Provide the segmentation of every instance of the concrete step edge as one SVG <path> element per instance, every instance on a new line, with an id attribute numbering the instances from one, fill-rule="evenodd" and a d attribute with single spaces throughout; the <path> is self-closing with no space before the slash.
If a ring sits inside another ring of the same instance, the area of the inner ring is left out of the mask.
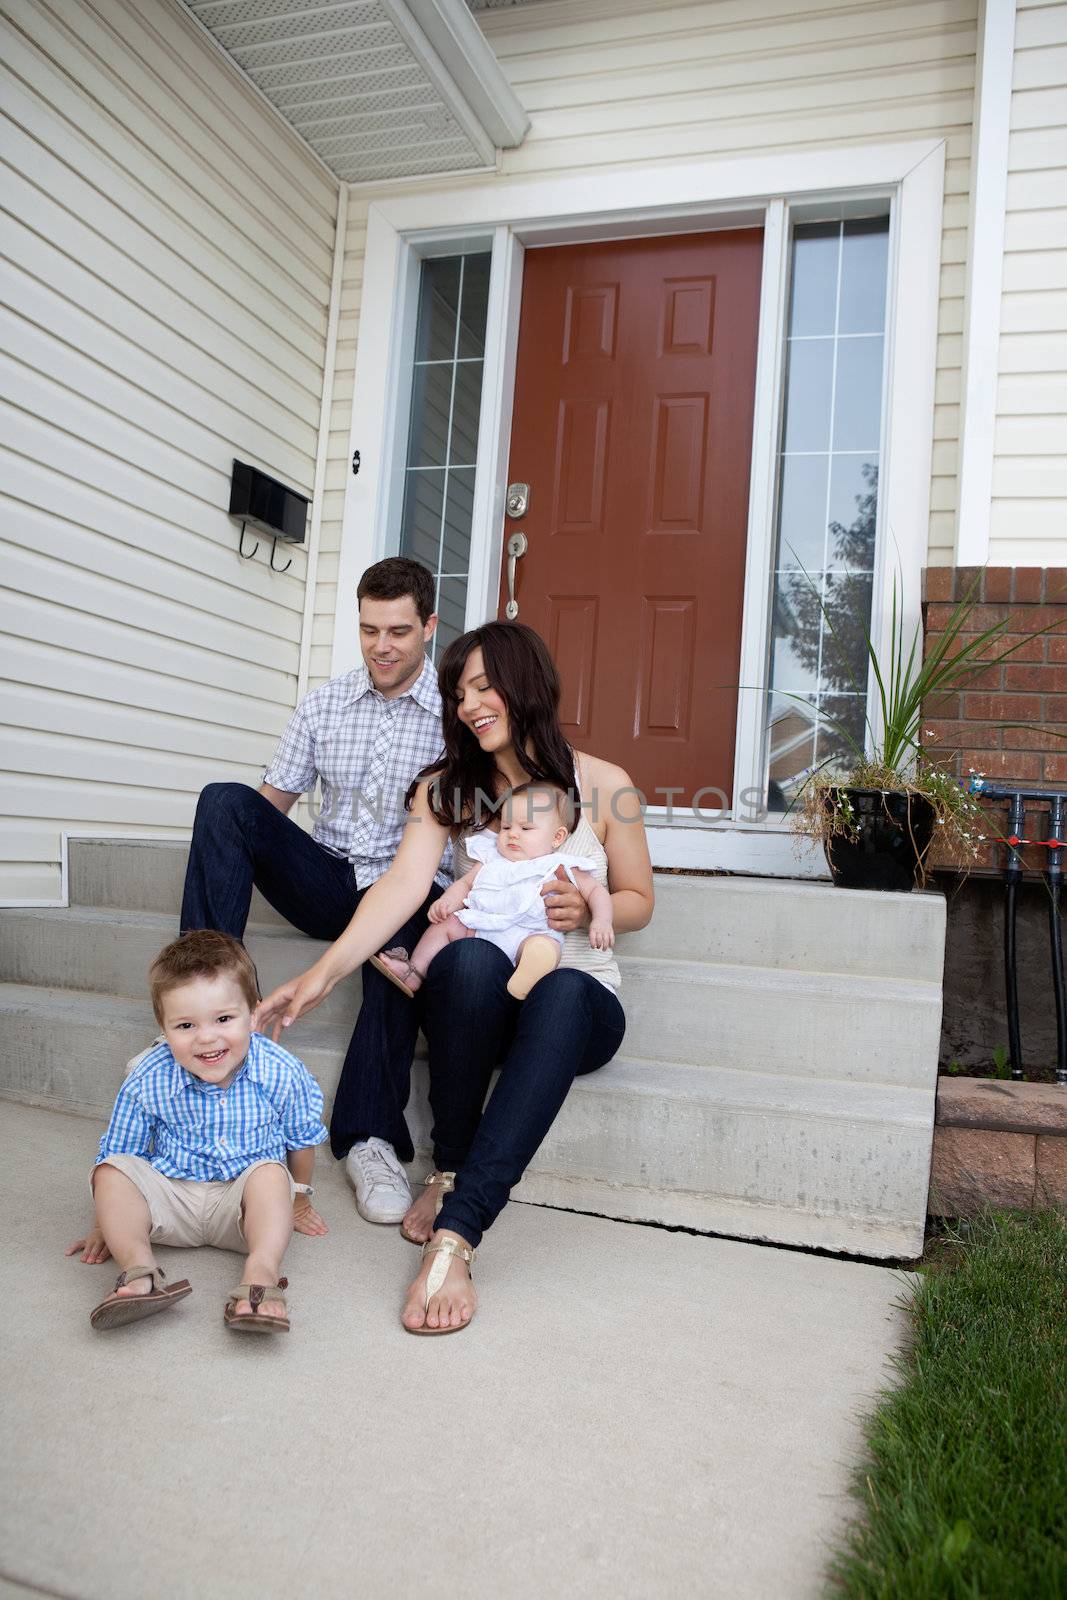
<path id="1" fill-rule="evenodd" d="M 767 1073 L 709 1063 L 654 1060 L 622 1053 L 604 1068 L 577 1080 L 583 1093 L 624 1094 L 636 1099 L 665 1099 L 674 1090 L 745 1114 L 784 1109 L 819 1120 L 841 1120 L 923 1126 L 933 1121 L 934 1088 L 826 1078 L 816 1079 L 797 1074 Z M 46 1022 L 69 1019 L 75 1008 L 85 1026 L 144 1026 L 145 1006 L 126 998 L 66 989 L 46 990 L 33 986 L 0 984 L 0 1013 L 36 1014 Z M 297 1056 L 318 1053 L 340 1054 L 343 1047 L 326 1029 L 318 1030 L 310 1022 L 298 1038 L 283 1041 Z M 838 1094 L 846 1104 L 827 1105 Z M 146 1028 L 145 1049 L 154 1037 Z M 415 1060 L 425 1059 L 421 1047 Z"/>
<path id="2" fill-rule="evenodd" d="M 623 976 L 640 981 L 647 976 L 659 983 L 672 980 L 718 988 L 762 986 L 771 978 L 779 989 L 840 999 L 841 986 L 847 985 L 851 999 L 940 1002 L 941 979 L 891 977 L 821 968 L 805 968 L 700 960 L 684 961 L 669 957 L 628 954 L 623 943 L 616 953 Z M 6 910 L 5 917 L 35 924 L 55 918 L 88 929 L 112 926 L 158 931 L 161 946 L 175 929 L 173 919 L 161 912 L 80 906 L 67 908 L 21 908 Z M 287 939 L 321 945 L 327 941 L 315 940 L 284 924 L 248 923 L 247 939 L 277 942 Z"/>

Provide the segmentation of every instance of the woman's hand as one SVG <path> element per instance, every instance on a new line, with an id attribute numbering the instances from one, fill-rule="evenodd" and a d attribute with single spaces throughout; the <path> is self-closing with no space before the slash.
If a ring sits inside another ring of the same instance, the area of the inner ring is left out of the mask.
<path id="1" fill-rule="evenodd" d="M 335 986 L 337 979 L 329 977 L 322 969 L 319 962 L 299 977 L 279 986 L 258 1005 L 253 1021 L 254 1031 L 270 1032 L 275 1044 L 280 1040 L 282 1029 L 287 1028 L 325 999 Z"/>
<path id="2" fill-rule="evenodd" d="M 542 887 L 541 893 L 546 902 L 546 914 L 549 927 L 561 933 L 566 933 L 586 925 L 589 920 L 589 911 L 584 897 L 567 876 L 565 869 L 561 866 L 556 871 L 555 877 Z"/>

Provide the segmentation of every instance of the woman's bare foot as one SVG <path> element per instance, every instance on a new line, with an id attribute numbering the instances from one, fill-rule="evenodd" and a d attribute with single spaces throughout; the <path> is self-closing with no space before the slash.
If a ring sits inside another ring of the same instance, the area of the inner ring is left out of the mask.
<path id="1" fill-rule="evenodd" d="M 403 1218 L 401 1225 L 402 1232 L 410 1241 L 422 1244 L 428 1240 L 433 1232 L 441 1190 L 440 1185 L 427 1183 L 419 1195 Z M 445 1175 L 435 1170 L 433 1176 L 439 1179 Z"/>
<path id="2" fill-rule="evenodd" d="M 477 1297 L 466 1265 L 460 1256 L 452 1257 L 441 1286 L 426 1304 L 426 1282 L 435 1265 L 441 1258 L 438 1252 L 426 1256 L 419 1274 L 409 1288 L 401 1318 L 403 1326 L 409 1330 L 418 1330 L 424 1326 L 432 1329 L 459 1328 L 469 1322 L 477 1306 Z M 456 1233 L 443 1230 L 432 1235 L 435 1241 L 453 1240 L 468 1249 L 466 1240 Z"/>

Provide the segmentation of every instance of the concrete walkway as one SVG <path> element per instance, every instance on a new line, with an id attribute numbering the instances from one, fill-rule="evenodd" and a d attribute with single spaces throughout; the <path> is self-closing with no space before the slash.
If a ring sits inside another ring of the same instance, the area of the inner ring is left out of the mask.
<path id="1" fill-rule="evenodd" d="M 90 1218 L 86 1179 L 100 1125 L 86 1120 L 5 1103 L 0 1138 L 0 1179 L 7 1230 L 3 1490 L 0 1517 L 0 1596 L 45 1592 L 78 1600 L 288 1600 L 412 1596 L 448 1600 L 617 1599 L 801 1600 L 822 1594 L 826 1545 L 849 1512 L 844 1485 L 859 1448 L 859 1418 L 887 1377 L 885 1357 L 902 1339 L 901 1277 L 886 1269 L 513 1204 L 493 1229 L 475 1268 L 482 1305 L 470 1330 L 441 1340 L 408 1337 L 396 1315 L 418 1253 L 393 1230 L 363 1224 L 337 1166 L 322 1160 L 317 1199 L 333 1230 L 327 1240 L 295 1239 L 288 1258 L 294 1324 L 291 1336 L 245 1341 L 223 1327 L 220 1311 L 239 1259 L 213 1251 L 163 1252 L 172 1277 L 190 1276 L 195 1294 L 170 1313 L 112 1334 L 92 1334 L 87 1312 L 111 1285 L 113 1263 L 91 1269 L 62 1255 Z"/>

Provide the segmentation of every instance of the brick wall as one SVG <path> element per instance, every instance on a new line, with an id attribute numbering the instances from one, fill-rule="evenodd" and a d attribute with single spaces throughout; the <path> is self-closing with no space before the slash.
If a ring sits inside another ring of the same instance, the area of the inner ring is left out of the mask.
<path id="1" fill-rule="evenodd" d="M 964 781 L 974 769 L 993 783 L 1028 788 L 1067 787 L 1067 569 L 989 567 L 981 574 L 976 606 L 967 625 L 971 637 L 1004 618 L 1009 625 L 984 653 L 995 655 L 1034 630 L 1053 625 L 1054 631 L 1026 642 L 1007 661 L 978 672 L 961 691 L 935 697 L 926 704 L 923 732 L 935 735 L 924 740 L 933 755 Z M 924 572 L 923 607 L 927 651 L 944 628 L 954 606 L 979 574 L 976 568 L 938 568 Z M 987 853 L 977 870 L 998 868 L 1003 854 L 995 848 Z M 1003 833 L 1003 809 L 990 805 L 991 832 Z M 1026 864 L 1041 871 L 1045 863 L 1044 850 L 1026 851 Z M 1036 836 L 1032 823 L 1027 835 Z"/>

